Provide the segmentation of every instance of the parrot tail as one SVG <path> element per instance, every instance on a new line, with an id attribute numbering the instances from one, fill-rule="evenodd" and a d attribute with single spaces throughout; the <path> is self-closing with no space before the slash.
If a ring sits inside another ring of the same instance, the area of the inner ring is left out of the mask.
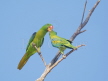
<path id="1" fill-rule="evenodd" d="M 18 65 L 17 69 L 21 70 L 22 68 L 26 63 L 30 57 L 29 55 L 28 57 L 28 53 L 25 53 L 21 60 L 20 61 Z"/>

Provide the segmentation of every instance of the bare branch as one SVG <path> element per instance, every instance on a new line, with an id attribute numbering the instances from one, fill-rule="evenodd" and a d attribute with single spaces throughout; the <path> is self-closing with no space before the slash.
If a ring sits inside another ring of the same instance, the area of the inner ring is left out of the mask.
<path id="1" fill-rule="evenodd" d="M 82 17 L 81 23 L 82 25 L 83 21 L 85 13 L 87 2 L 87 0 L 86 1 L 84 7 L 84 9 Z"/>
<path id="2" fill-rule="evenodd" d="M 90 18 L 93 12 L 97 6 L 99 4 L 100 0 L 98 0 L 91 10 L 90 11 L 87 16 L 84 22 L 82 22 L 83 20 L 84 15 L 83 17 L 82 15 L 82 19 L 81 23 L 75 33 L 71 36 L 70 41 L 73 41 L 76 37 L 77 36 L 81 33 L 85 32 L 86 30 L 81 31 L 82 28 L 86 25 Z M 57 61 L 61 54 L 59 53 L 61 52 L 58 52 L 51 62 L 51 66 L 52 65 Z M 86 5 L 87 4 L 87 0 L 85 3 L 83 14 L 84 14 Z"/>
<path id="3" fill-rule="evenodd" d="M 41 76 L 41 77 L 36 80 L 36 81 L 44 81 L 45 78 L 48 74 L 53 68 L 58 65 L 62 60 L 65 59 L 67 56 L 70 55 L 71 53 L 74 52 L 76 49 L 74 49 L 70 51 L 67 53 L 61 59 L 58 60 L 59 57 L 60 57 L 61 54 L 60 53 L 59 51 L 51 62 L 50 64 L 48 64 L 48 66 L 45 68 L 45 70 Z M 79 27 L 78 28 L 75 33 L 71 36 L 70 41 L 73 41 L 76 38 L 76 36 L 78 36 L 81 33 L 85 32 L 86 30 L 83 30 L 81 31 L 81 30 L 88 22 L 94 10 L 94 11 L 98 4 L 99 4 L 100 0 L 97 1 L 96 4 L 93 7 L 88 14 L 84 22 L 83 21 L 84 16 L 82 17 L 82 21 Z M 77 46 L 78 49 L 79 47 L 86 46 L 82 44 L 82 45 Z M 88 2 L 86 1 L 85 5 Z M 84 10 L 83 14 L 86 11 Z M 85 8 L 84 8 L 85 9 Z M 57 60 L 58 60 L 58 61 Z"/>
<path id="4" fill-rule="evenodd" d="M 33 47 L 36 49 L 38 54 L 42 60 L 45 66 L 46 66 L 46 63 L 41 53 L 36 46 L 35 43 L 32 43 Z"/>
<path id="5" fill-rule="evenodd" d="M 80 34 L 79 32 L 80 32 L 83 27 L 87 24 L 93 12 L 97 6 L 99 4 L 100 0 L 98 0 L 94 6 L 93 7 L 88 14 L 88 15 L 83 23 L 81 24 L 80 25 L 74 34 L 71 36 L 70 41 L 73 41 L 76 37 L 76 36 Z"/>
<path id="6" fill-rule="evenodd" d="M 52 60 L 50 64 L 51 67 L 59 58 L 61 54 L 59 50 L 56 55 Z"/>
<path id="7" fill-rule="evenodd" d="M 72 50 L 66 54 L 66 57 L 74 51 L 78 49 L 74 49 Z M 82 45 L 76 46 L 78 48 L 86 45 L 83 44 Z"/>
<path id="8" fill-rule="evenodd" d="M 43 73 L 40 78 L 39 78 L 35 81 L 44 81 L 45 78 L 50 71 L 56 66 L 63 60 L 70 54 L 76 50 L 74 49 L 72 49 L 72 50 L 63 56 L 63 57 L 50 67 L 49 65 L 51 64 L 48 65 Z M 80 45 L 78 46 L 76 47 L 78 48 L 86 45 Z"/>
<path id="9" fill-rule="evenodd" d="M 53 68 L 59 64 L 57 63 L 59 63 L 64 59 L 70 54 L 76 50 L 78 49 L 73 49 L 67 53 L 59 60 L 54 64 L 50 67 Z M 81 47 L 86 45 L 83 44 L 75 47 L 79 48 Z"/>
<path id="10" fill-rule="evenodd" d="M 78 33 L 82 33 L 86 31 L 87 30 L 83 30 Z"/>

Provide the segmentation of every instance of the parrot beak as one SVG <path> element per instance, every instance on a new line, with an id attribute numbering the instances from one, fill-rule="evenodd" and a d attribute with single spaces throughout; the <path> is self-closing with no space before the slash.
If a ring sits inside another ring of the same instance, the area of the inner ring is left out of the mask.
<path id="1" fill-rule="evenodd" d="M 53 30 L 53 26 L 49 26 L 48 29 L 49 32 Z"/>

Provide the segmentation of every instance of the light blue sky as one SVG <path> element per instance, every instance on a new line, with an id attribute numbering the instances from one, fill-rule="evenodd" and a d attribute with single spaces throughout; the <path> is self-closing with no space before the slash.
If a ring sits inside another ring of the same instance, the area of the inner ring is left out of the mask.
<path id="1" fill-rule="evenodd" d="M 58 35 L 64 38 L 69 39 L 71 35 L 75 32 L 80 23 L 84 4 L 85 0 L 0 0 L 0 39 L 0 46 L 1 44 L 0 51 L 0 80 L 3 81 L 34 81 L 38 78 L 39 78 L 45 68 L 38 54 L 33 55 L 29 60 L 22 70 L 18 71 L 17 66 L 19 62 L 23 55 L 24 55 L 26 46 L 30 37 L 32 33 L 38 31 L 44 24 L 49 23 L 53 24 L 54 26 L 54 30 L 58 32 Z M 80 48 L 68 57 L 63 61 L 55 68 L 52 70 L 50 74 L 46 77 L 45 81 L 108 81 L 108 54 L 107 50 L 108 42 L 107 44 L 108 38 L 106 35 L 108 34 L 108 29 L 107 24 L 108 20 L 108 12 L 107 8 L 108 2 L 107 0 L 102 0 L 92 15 L 88 24 L 83 28 L 87 30 L 87 31 L 81 34 L 73 41 L 73 45 L 87 44 L 86 45 L 86 46 Z M 52 47 L 49 39 L 49 35 L 48 34 L 45 36 L 45 40 L 43 45 L 41 49 L 41 51 L 47 63 L 49 63 L 51 60 L 55 55 L 58 50 L 57 48 Z M 85 15 L 86 17 L 89 11 L 93 6 L 96 2 L 98 0 L 88 0 L 88 2 L 87 7 Z M 69 51 L 70 50 L 66 50 L 65 53 Z"/>

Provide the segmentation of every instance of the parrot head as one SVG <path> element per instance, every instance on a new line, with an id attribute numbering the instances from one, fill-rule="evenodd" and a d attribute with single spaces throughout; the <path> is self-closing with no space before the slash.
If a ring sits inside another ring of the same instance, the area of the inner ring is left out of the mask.
<path id="1" fill-rule="evenodd" d="M 49 32 L 47 31 L 52 31 L 53 29 L 53 28 L 52 24 L 45 24 L 41 29 L 46 31 Z"/>
<path id="2" fill-rule="evenodd" d="M 50 24 L 47 29 L 48 33 L 49 32 L 53 30 L 53 26 Z"/>
<path id="3" fill-rule="evenodd" d="M 57 35 L 57 32 L 56 32 L 52 30 L 52 31 L 49 32 L 49 35 Z"/>

